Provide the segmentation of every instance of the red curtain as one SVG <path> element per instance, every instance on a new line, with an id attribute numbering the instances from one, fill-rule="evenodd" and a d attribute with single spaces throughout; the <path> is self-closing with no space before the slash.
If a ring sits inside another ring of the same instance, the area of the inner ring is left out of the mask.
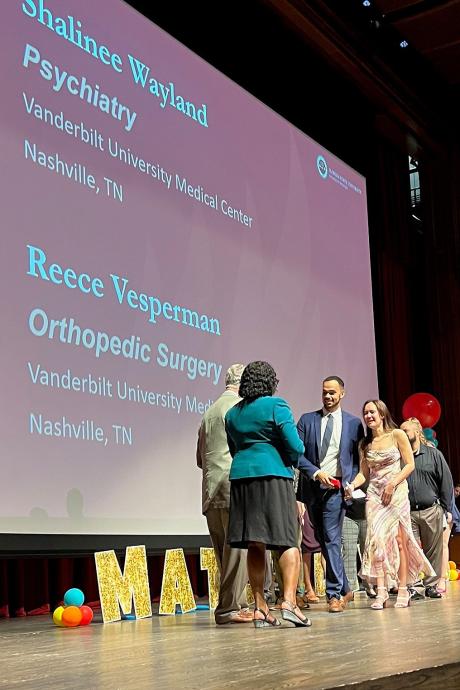
<path id="1" fill-rule="evenodd" d="M 30 616 L 48 613 L 61 603 L 66 590 L 72 587 L 79 587 L 84 593 L 86 602 L 93 607 L 99 607 L 99 597 L 94 558 L 88 557 L 20 558 L 0 559 L 0 617 Z M 191 554 L 185 557 L 192 587 L 196 597 L 206 596 L 208 591 L 207 584 L 207 572 L 199 570 L 199 555 Z M 164 555 L 148 556 L 148 571 L 151 595 L 153 600 L 158 600 L 160 595 L 164 562 Z M 123 558 L 119 558 L 120 566 L 123 569 Z"/>

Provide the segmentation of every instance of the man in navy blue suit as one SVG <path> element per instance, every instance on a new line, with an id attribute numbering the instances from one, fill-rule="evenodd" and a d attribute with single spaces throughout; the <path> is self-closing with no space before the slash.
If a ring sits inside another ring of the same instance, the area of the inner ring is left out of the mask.
<path id="1" fill-rule="evenodd" d="M 323 409 L 302 415 L 297 425 L 299 436 L 305 447 L 305 454 L 299 460 L 300 475 L 297 498 L 306 504 L 312 522 L 326 562 L 326 591 L 330 613 L 340 613 L 353 598 L 345 572 L 341 546 L 342 528 L 346 505 L 344 500 L 343 487 L 352 480 L 359 463 L 358 445 L 365 432 L 360 419 L 342 410 L 341 401 L 345 393 L 343 380 L 337 376 L 329 376 L 323 380 Z"/>

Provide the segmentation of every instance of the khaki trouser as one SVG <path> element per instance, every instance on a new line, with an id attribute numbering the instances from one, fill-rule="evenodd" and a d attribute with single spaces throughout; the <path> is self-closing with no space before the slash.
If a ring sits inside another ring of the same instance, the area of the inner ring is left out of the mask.
<path id="1" fill-rule="evenodd" d="M 432 587 L 437 585 L 442 574 L 443 534 L 443 510 L 441 506 L 437 504 L 424 510 L 411 511 L 411 520 L 413 533 L 415 538 L 420 544 L 436 575 L 424 579 L 424 587 Z"/>
<path id="2" fill-rule="evenodd" d="M 220 580 L 219 599 L 215 614 L 216 623 L 221 624 L 227 622 L 231 615 L 248 606 L 246 588 L 248 582 L 247 563 L 247 550 L 232 548 L 227 544 L 229 509 L 210 508 L 205 515 L 209 531 L 220 573 Z"/>

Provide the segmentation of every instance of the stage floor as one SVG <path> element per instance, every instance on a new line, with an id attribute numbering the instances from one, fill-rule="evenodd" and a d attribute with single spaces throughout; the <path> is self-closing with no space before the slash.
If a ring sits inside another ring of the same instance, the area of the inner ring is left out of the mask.
<path id="1" fill-rule="evenodd" d="M 55 627 L 50 616 L 44 616 L 0 621 L 0 688 L 110 690 L 130 688 L 141 690 L 150 688 L 223 690 L 232 687 L 262 690 L 273 688 L 332 688 L 354 684 L 356 688 L 389 689 L 394 690 L 413 687 L 430 689 L 457 690 L 460 686 L 460 583 L 449 583 L 448 595 L 442 600 L 417 601 L 408 609 L 394 609 L 393 597 L 389 608 L 382 611 L 369 610 L 369 600 L 361 593 L 343 614 L 329 614 L 324 604 L 312 606 L 309 613 L 314 625 L 308 629 L 294 629 L 285 623 L 281 629 L 256 629 L 250 624 L 215 627 L 212 614 L 203 611 L 172 617 L 158 617 L 136 621 L 130 620 L 103 625 L 98 619 L 88 627 L 65 629 Z"/>

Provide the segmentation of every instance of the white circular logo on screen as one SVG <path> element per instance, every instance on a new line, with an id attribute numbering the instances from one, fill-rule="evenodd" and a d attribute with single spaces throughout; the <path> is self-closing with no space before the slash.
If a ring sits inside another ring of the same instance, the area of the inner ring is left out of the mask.
<path id="1" fill-rule="evenodd" d="M 328 175 L 328 167 L 327 163 L 325 159 L 322 155 L 318 155 L 316 161 L 316 163 L 317 169 L 320 175 L 323 179 L 326 179 Z"/>

